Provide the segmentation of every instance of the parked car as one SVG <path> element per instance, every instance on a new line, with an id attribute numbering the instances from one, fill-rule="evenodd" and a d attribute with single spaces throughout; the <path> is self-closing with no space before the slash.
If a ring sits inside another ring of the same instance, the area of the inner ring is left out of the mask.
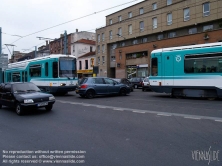
<path id="1" fill-rule="evenodd" d="M 80 95 L 81 97 L 92 98 L 96 96 L 97 95 L 108 95 L 113 94 L 126 95 L 130 93 L 130 88 L 129 86 L 118 82 L 112 79 L 103 77 L 84 77 L 80 82 L 76 90 L 76 93 Z"/>
<path id="2" fill-rule="evenodd" d="M 147 77 L 143 80 L 142 85 L 142 91 L 144 91 L 150 89 L 150 86 L 149 77 Z"/>
<path id="3" fill-rule="evenodd" d="M 135 78 L 131 78 L 130 80 L 133 85 L 134 88 L 136 89 L 140 87 L 142 87 L 142 83 L 143 79 L 142 77 L 133 77 Z"/>
<path id="4" fill-rule="evenodd" d="M 48 94 L 40 92 L 40 89 L 34 84 L 30 82 L 25 83 L 19 82 L 13 82 L 9 83 L 4 83 L 0 85 L 0 107 L 1 109 L 3 105 L 6 106 L 15 108 L 17 114 L 20 115 L 24 114 L 24 110 L 31 111 L 36 108 L 46 107 L 44 108 L 49 111 L 52 109 L 53 105 L 55 102 L 55 98 L 52 94 Z"/>
<path id="5" fill-rule="evenodd" d="M 133 89 L 133 85 L 128 79 L 124 78 L 114 78 L 113 80 L 117 81 L 118 82 L 129 86 L 131 91 L 132 92 L 134 88 Z"/>

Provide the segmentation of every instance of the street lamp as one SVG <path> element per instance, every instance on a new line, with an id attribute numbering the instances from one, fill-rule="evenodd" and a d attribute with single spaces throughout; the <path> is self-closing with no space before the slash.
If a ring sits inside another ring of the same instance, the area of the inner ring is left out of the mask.
<path id="1" fill-rule="evenodd" d="M 127 38 L 124 37 L 118 33 L 116 35 L 120 37 L 123 37 L 125 39 Z"/>

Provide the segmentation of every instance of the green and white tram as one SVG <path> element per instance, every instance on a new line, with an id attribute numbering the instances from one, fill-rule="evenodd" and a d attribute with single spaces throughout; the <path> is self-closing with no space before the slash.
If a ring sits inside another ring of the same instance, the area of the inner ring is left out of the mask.
<path id="1" fill-rule="evenodd" d="M 76 60 L 75 56 L 69 55 L 55 54 L 51 54 L 51 55 L 43 57 L 32 59 L 14 63 L 12 63 L 8 65 L 8 69 L 5 70 L 4 75 L 4 82 L 32 82 L 38 86 L 42 91 L 50 93 L 57 93 L 64 94 L 70 91 L 74 91 L 76 88 L 77 83 Z"/>

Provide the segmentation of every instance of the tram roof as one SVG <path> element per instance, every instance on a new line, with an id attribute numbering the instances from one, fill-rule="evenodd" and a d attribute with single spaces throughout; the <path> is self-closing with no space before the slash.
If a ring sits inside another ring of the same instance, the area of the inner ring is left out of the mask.
<path id="1" fill-rule="evenodd" d="M 218 46 L 222 46 L 222 42 L 217 42 L 215 43 L 201 44 L 193 45 L 185 46 L 173 47 L 158 49 L 152 51 L 151 53 L 167 52 L 169 51 L 184 50 L 191 49 L 200 48 L 213 47 Z"/>
<path id="2" fill-rule="evenodd" d="M 38 61 L 41 60 L 54 58 L 65 57 L 71 57 L 75 58 L 75 56 L 71 55 L 57 54 L 50 54 L 52 55 L 37 58 L 26 60 L 18 62 L 8 64 L 8 69 L 16 68 L 19 67 L 23 67 L 30 62 Z"/>

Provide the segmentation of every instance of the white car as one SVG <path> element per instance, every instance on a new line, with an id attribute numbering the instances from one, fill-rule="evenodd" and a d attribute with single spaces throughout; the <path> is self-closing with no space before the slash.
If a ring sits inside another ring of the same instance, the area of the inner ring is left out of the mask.
<path id="1" fill-rule="evenodd" d="M 143 80 L 142 85 L 142 91 L 144 91 L 150 89 L 150 86 L 149 77 L 147 77 Z"/>

